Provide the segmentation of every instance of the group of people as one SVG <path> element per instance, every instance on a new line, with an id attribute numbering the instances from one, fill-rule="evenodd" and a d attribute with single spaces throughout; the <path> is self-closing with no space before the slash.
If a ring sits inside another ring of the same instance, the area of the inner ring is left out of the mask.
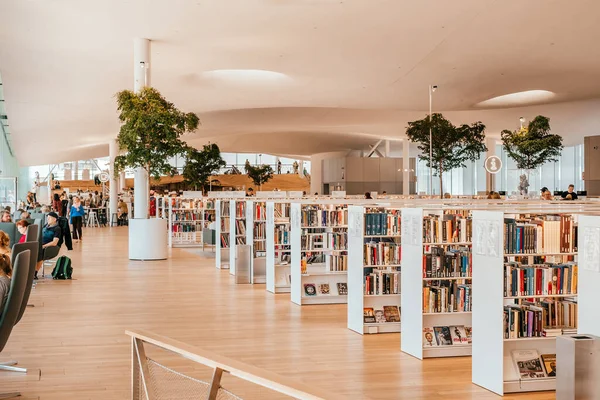
<path id="1" fill-rule="evenodd" d="M 573 184 L 570 184 L 567 191 L 562 192 L 560 196 L 562 200 L 578 200 L 578 196 L 574 189 L 575 188 Z M 544 200 L 554 200 L 554 196 L 552 192 L 546 187 L 541 188 L 541 199 Z"/>

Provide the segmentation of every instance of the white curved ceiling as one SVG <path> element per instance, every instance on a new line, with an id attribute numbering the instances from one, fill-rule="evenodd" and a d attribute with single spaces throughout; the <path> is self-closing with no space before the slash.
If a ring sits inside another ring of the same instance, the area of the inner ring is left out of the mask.
<path id="1" fill-rule="evenodd" d="M 554 132 L 564 134 L 567 144 L 580 142 L 583 135 L 597 134 L 600 91 L 600 48 L 595 42 L 600 35 L 600 2 L 592 0 L 565 1 L 559 0 L 334 0 L 110 0 L 100 1 L 62 0 L 3 1 L 0 14 L 0 62 L 13 145 L 23 166 L 108 155 L 107 141 L 116 136 L 118 129 L 113 93 L 133 86 L 133 37 L 146 37 L 152 40 L 151 83 L 181 109 L 200 113 L 203 127 L 186 139 L 193 144 L 215 141 L 226 151 L 251 151 L 301 155 L 364 147 L 380 138 L 401 138 L 407 121 L 423 117 L 428 109 L 428 84 L 439 84 L 433 106 L 458 123 L 482 120 L 492 135 L 517 125 L 519 116 L 531 118 L 540 113 L 551 117 Z M 477 108 L 476 104 L 494 97 L 530 90 L 546 90 L 557 94 L 526 108 Z M 222 70 L 263 70 L 283 74 L 290 79 L 266 79 L 263 73 L 245 79 L 207 72 Z"/>

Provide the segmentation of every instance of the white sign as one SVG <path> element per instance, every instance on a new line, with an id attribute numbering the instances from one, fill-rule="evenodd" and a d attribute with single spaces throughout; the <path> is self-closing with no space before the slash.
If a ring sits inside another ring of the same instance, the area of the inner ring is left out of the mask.
<path id="1" fill-rule="evenodd" d="M 346 197 L 346 191 L 332 191 L 332 197 L 335 198 L 342 198 Z"/>
<path id="2" fill-rule="evenodd" d="M 109 181 L 110 179 L 110 177 L 108 173 L 106 172 L 102 172 L 99 176 L 99 178 L 100 182 L 105 183 Z"/>
<path id="3" fill-rule="evenodd" d="M 303 196 L 303 192 L 301 191 L 288 191 L 287 194 L 288 197 L 293 198 L 302 198 Z"/>
<path id="4" fill-rule="evenodd" d="M 501 170 L 502 166 L 502 162 L 500 158 L 500 157 L 493 155 L 486 158 L 484 163 L 484 167 L 486 171 L 492 174 L 496 174 L 497 173 Z"/>

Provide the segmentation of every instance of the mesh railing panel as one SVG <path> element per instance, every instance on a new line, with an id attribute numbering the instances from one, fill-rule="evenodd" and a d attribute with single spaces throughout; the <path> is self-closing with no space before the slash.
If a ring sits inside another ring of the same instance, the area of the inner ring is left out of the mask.
<path id="1" fill-rule="evenodd" d="M 149 376 L 148 383 L 157 400 L 175 400 L 207 398 L 210 388 L 210 383 L 193 378 L 173 370 L 151 359 L 148 359 Z"/>

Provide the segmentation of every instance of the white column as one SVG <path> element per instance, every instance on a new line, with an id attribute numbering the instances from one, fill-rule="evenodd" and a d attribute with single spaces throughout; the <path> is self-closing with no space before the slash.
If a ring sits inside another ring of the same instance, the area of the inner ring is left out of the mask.
<path id="1" fill-rule="evenodd" d="M 74 163 L 73 174 L 73 180 L 79 180 L 78 176 L 79 174 L 79 170 L 78 165 L 79 167 L 79 161 L 75 161 Z"/>
<path id="2" fill-rule="evenodd" d="M 403 153 L 402 161 L 403 159 L 403 186 L 402 195 L 410 195 L 410 179 L 411 175 L 410 168 L 410 142 L 405 138 L 402 145 Z"/>
<path id="3" fill-rule="evenodd" d="M 110 214 L 108 217 L 108 221 L 110 222 L 114 213 L 117 213 L 117 207 L 118 187 L 117 187 L 119 180 L 117 175 L 115 171 L 115 164 L 114 166 L 115 159 L 118 154 L 118 146 L 115 138 L 109 142 L 109 170 L 110 168 L 109 198 Z M 113 226 L 110 223 L 109 226 Z"/>
<path id="4" fill-rule="evenodd" d="M 118 190 L 119 192 L 123 190 L 126 186 L 126 182 L 125 171 L 122 171 L 119 175 L 119 183 Z"/>
<path id="5" fill-rule="evenodd" d="M 486 153 L 486 158 L 496 154 L 496 140 L 492 138 L 487 137 L 485 140 L 487 149 L 488 149 Z M 496 190 L 495 187 L 496 186 L 494 180 L 497 178 L 492 174 L 489 173 L 484 169 L 480 172 L 486 174 L 486 190 L 489 191 Z"/>
<path id="6" fill-rule="evenodd" d="M 385 140 L 385 157 L 391 157 L 390 152 L 391 154 L 390 146 L 390 142 L 389 140 Z"/>
<path id="7" fill-rule="evenodd" d="M 144 86 L 151 87 L 150 76 L 150 40 L 138 38 L 134 40 L 134 90 L 137 94 Z M 147 171 L 143 168 L 138 168 L 135 170 L 134 183 L 134 217 L 144 219 L 148 218 L 149 197 L 149 180 Z"/>

